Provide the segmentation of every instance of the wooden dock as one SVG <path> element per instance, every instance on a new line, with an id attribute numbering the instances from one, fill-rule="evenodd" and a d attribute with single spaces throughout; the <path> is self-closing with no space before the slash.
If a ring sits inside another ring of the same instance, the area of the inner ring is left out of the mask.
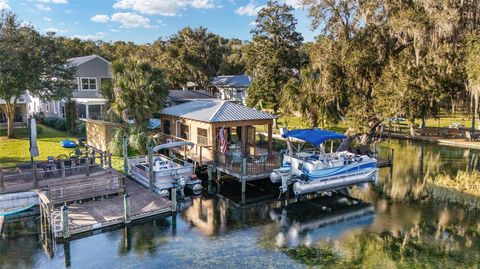
<path id="1" fill-rule="evenodd" d="M 50 211 L 49 215 L 52 216 L 50 220 L 43 220 L 51 223 L 45 223 L 51 230 L 55 238 L 67 237 L 78 234 L 115 225 L 128 223 L 140 219 L 172 212 L 172 206 L 170 200 L 155 193 L 147 189 L 135 182 L 129 179 L 125 179 L 125 193 L 128 198 L 120 193 L 114 196 L 98 198 L 90 201 L 79 203 L 74 203 L 67 206 L 67 213 L 68 229 L 63 228 L 64 224 L 62 214 L 63 205 L 56 203 L 54 206 L 45 195 L 40 192 L 43 212 Z M 126 210 L 126 199 L 128 199 L 128 205 Z M 66 229 L 68 234 L 65 234 Z"/>

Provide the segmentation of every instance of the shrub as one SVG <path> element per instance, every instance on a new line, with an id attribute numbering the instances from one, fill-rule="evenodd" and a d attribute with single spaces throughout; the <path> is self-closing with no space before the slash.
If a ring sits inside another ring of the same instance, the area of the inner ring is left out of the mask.
<path id="1" fill-rule="evenodd" d="M 65 131 L 66 131 L 67 125 L 66 119 L 59 117 L 43 117 L 42 119 L 42 123 L 45 125 L 58 130 Z"/>
<path id="2" fill-rule="evenodd" d="M 77 122 L 76 127 L 75 125 L 74 133 L 79 136 L 82 137 L 86 137 L 86 124 L 83 122 Z"/>

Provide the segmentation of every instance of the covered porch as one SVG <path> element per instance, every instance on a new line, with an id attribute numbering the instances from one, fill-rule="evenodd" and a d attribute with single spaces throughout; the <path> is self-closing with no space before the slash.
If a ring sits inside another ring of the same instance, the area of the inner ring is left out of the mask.
<path id="1" fill-rule="evenodd" d="M 100 98 L 74 98 L 74 100 L 77 104 L 77 110 L 78 116 L 80 119 L 84 119 L 103 120 L 104 118 L 104 107 L 106 103 L 106 99 Z"/>
<path id="2" fill-rule="evenodd" d="M 243 181 L 267 178 L 272 170 L 280 167 L 280 153 L 274 151 L 274 145 L 272 137 L 273 129 L 273 121 L 276 116 L 260 111 L 227 101 L 213 100 L 200 100 L 166 108 L 160 113 L 161 123 L 161 133 L 156 136 L 162 138 L 163 142 L 180 141 L 180 140 L 193 142 L 196 146 L 186 149 L 177 149 L 177 153 L 203 165 L 207 165 L 209 170 L 216 171 L 219 178 L 222 172 Z M 266 135 L 260 133 L 256 130 L 266 131 Z"/>
<path id="3" fill-rule="evenodd" d="M 257 120 L 253 121 L 248 121 L 221 123 L 212 125 L 216 134 L 215 136 L 214 165 L 217 172 L 221 172 L 245 181 L 267 178 L 272 170 L 280 167 L 280 153 L 273 150 L 272 128 L 273 124 L 272 120 Z M 257 133 L 258 129 L 267 130 L 267 136 Z M 225 142 L 226 146 L 222 146 Z"/>

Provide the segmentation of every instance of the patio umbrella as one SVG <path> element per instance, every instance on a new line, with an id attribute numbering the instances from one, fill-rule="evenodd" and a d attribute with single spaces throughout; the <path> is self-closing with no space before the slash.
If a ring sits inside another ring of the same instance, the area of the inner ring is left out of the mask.
<path id="1" fill-rule="evenodd" d="M 39 156 L 39 150 L 37 144 L 37 133 L 36 120 L 33 118 L 31 118 L 30 121 L 30 155 L 33 162 L 33 158 Z"/>

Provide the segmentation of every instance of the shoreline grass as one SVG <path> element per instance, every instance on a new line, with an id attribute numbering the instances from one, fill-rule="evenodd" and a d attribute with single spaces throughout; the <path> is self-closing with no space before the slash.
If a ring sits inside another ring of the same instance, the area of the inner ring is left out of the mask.
<path id="1" fill-rule="evenodd" d="M 434 177 L 429 177 L 427 180 L 427 190 L 434 199 L 455 203 L 472 208 L 480 208 L 480 171 L 475 171 L 469 172 L 463 171 L 459 171 L 456 176 L 453 176 L 445 174 L 441 174 Z"/>

